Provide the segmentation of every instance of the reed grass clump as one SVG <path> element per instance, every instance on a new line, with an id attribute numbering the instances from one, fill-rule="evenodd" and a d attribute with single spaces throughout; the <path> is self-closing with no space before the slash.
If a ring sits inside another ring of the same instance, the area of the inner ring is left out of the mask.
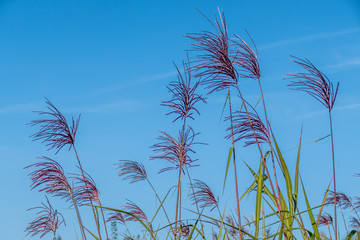
<path id="1" fill-rule="evenodd" d="M 302 128 L 299 138 L 295 169 L 290 169 L 285 159 L 279 143 L 269 121 L 265 98 L 262 87 L 261 71 L 257 49 L 254 41 L 247 32 L 248 43 L 238 35 L 231 35 L 226 24 L 224 13 L 219 10 L 219 16 L 214 22 L 206 18 L 213 29 L 185 35 L 191 42 L 191 57 L 182 63 L 182 68 L 175 66 L 178 78 L 168 83 L 169 98 L 162 101 L 161 105 L 168 109 L 167 115 L 172 116 L 168 129 L 159 131 L 160 135 L 152 147 L 153 155 L 149 157 L 149 165 L 161 162 L 167 165 L 157 171 L 160 175 L 166 172 L 172 173 L 165 196 L 160 193 L 158 186 L 154 185 L 148 173 L 154 170 L 135 160 L 120 160 L 115 166 L 119 177 L 130 184 L 147 184 L 156 198 L 157 204 L 152 211 L 146 211 L 141 208 L 141 199 L 136 201 L 129 200 L 120 208 L 102 205 L 101 196 L 94 179 L 85 170 L 76 148 L 76 136 L 80 118 L 69 120 L 46 98 L 47 111 L 38 111 L 40 119 L 31 121 L 30 125 L 39 129 L 32 136 L 33 140 L 40 141 L 57 154 L 65 147 L 73 151 L 76 168 L 74 173 L 65 173 L 60 161 L 47 157 L 40 157 L 39 161 L 28 166 L 31 188 L 69 202 L 76 213 L 81 239 L 138 239 L 291 239 L 337 239 L 341 237 L 348 239 L 360 239 L 359 199 L 354 200 L 336 189 L 335 164 L 332 119 L 332 112 L 337 95 L 339 84 L 334 87 L 331 81 L 307 59 L 293 57 L 292 61 L 305 72 L 287 74 L 290 89 L 304 91 L 325 106 L 329 113 L 333 173 L 328 180 L 333 182 L 326 189 L 322 202 L 312 207 L 301 177 L 300 166 L 302 144 Z M 224 119 L 227 126 L 224 140 L 229 142 L 228 158 L 221 163 L 227 169 L 222 184 L 223 193 L 227 184 L 235 194 L 231 207 L 205 181 L 193 176 L 192 167 L 202 167 L 196 156 L 197 146 L 205 143 L 198 140 L 201 135 L 193 128 L 193 123 L 200 114 L 199 106 L 206 103 L 205 95 L 211 98 L 214 93 L 224 93 L 224 111 L 227 115 Z M 49 203 L 42 205 L 39 217 L 29 224 L 25 231 L 30 235 L 38 235 L 42 237 L 51 232 L 55 235 L 58 228 L 65 220 Z M 243 78 L 255 80 L 259 90 L 259 104 L 252 104 L 244 98 L 245 89 L 238 87 Z M 258 153 L 253 159 L 258 159 L 256 170 L 238 159 L 237 155 L 247 150 L 249 146 L 254 146 Z M 238 168 L 247 169 L 253 178 L 250 186 L 244 186 L 238 180 Z M 251 206 L 244 206 L 242 200 L 249 195 L 253 195 L 255 200 Z M 254 214 L 252 218 L 241 214 L 244 208 L 251 208 Z M 339 229 L 338 212 L 343 216 L 345 231 Z M 83 211 L 90 211 L 94 219 L 83 219 Z M 344 216 L 343 211 L 351 211 L 352 217 L 347 221 Z M 323 211 L 329 206 L 333 207 L 333 215 Z M 229 179 L 229 171 L 233 171 L 233 179 Z M 138 227 L 134 227 L 128 222 L 135 222 Z M 96 227 L 91 230 L 90 222 Z M 177 135 L 169 134 L 176 131 Z M 237 97 L 241 101 L 234 101 Z M 173 193 L 176 197 L 171 199 Z"/>

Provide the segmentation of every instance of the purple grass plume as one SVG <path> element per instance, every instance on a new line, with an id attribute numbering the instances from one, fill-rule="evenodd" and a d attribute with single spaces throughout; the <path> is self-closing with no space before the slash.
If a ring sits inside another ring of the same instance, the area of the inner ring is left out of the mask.
<path id="1" fill-rule="evenodd" d="M 66 177 L 63 169 L 59 163 L 54 160 L 47 157 L 40 157 L 38 158 L 44 161 L 33 164 L 24 168 L 26 169 L 31 168 L 35 168 L 35 170 L 29 174 L 30 178 L 32 182 L 31 189 L 40 188 L 39 191 L 44 192 L 49 194 L 53 194 L 53 196 L 58 196 L 69 201 L 71 200 L 71 193 L 72 189 Z"/>
<path id="2" fill-rule="evenodd" d="M 240 66 L 241 71 L 240 69 L 239 73 L 240 77 L 244 78 L 259 79 L 261 75 L 259 62 L 257 49 L 255 44 L 253 40 L 248 33 L 247 33 L 254 47 L 254 50 L 240 37 L 237 35 L 235 35 L 235 39 L 232 40 L 232 43 L 234 46 L 232 55 L 236 56 L 234 61 L 233 64 L 236 65 Z"/>
<path id="3" fill-rule="evenodd" d="M 27 229 L 26 227 L 25 232 L 27 232 L 26 236 L 30 235 L 33 236 L 40 235 L 40 238 L 44 237 L 48 233 L 52 232 L 55 237 L 55 235 L 57 230 L 63 222 L 66 226 L 65 221 L 62 215 L 56 210 L 52 207 L 47 197 L 46 196 L 47 204 L 42 203 L 41 202 L 42 206 L 29 209 L 27 210 L 39 210 L 37 213 L 38 217 L 28 224 Z"/>
<path id="4" fill-rule="evenodd" d="M 351 227 L 358 229 L 360 229 L 360 220 L 354 217 L 352 217 L 350 221 L 351 225 Z"/>
<path id="5" fill-rule="evenodd" d="M 189 155 L 196 153 L 191 147 L 196 144 L 202 144 L 200 143 L 194 142 L 194 138 L 198 133 L 195 134 L 192 128 L 188 127 L 186 130 L 182 129 L 179 133 L 179 135 L 177 139 L 171 136 L 165 132 L 159 131 L 163 134 L 158 137 L 159 143 L 153 145 L 152 147 L 154 151 L 158 153 L 158 155 L 150 157 L 150 160 L 161 159 L 166 160 L 174 166 L 164 168 L 159 171 L 159 173 L 165 172 L 165 171 L 177 169 L 181 166 L 194 167 L 193 163 L 198 160 L 193 158 Z"/>
<path id="6" fill-rule="evenodd" d="M 230 48 L 228 33 L 224 15 L 221 11 L 220 16 L 220 20 L 218 19 L 213 23 L 207 18 L 214 28 L 215 32 L 204 31 L 200 33 L 188 34 L 187 37 L 194 41 L 191 45 L 193 46 L 192 50 L 203 52 L 202 54 L 198 55 L 194 61 L 193 60 L 194 65 L 191 69 L 195 71 L 194 77 L 198 77 L 202 79 L 201 83 L 206 85 L 206 89 L 210 89 L 208 94 L 226 89 L 230 87 L 237 87 L 238 81 L 238 73 L 234 66 L 234 62 L 236 61 L 236 55 L 231 55 L 229 50 Z"/>
<path id="7" fill-rule="evenodd" d="M 303 91 L 307 93 L 316 99 L 320 102 L 330 111 L 331 111 L 334 105 L 339 87 L 339 83 L 337 83 L 335 90 L 332 83 L 320 70 L 319 70 L 307 59 L 302 59 L 292 56 L 293 57 L 292 61 L 304 68 L 306 71 L 305 73 L 287 74 L 290 77 L 286 79 L 292 79 L 288 85 L 291 89 Z"/>
<path id="8" fill-rule="evenodd" d="M 230 127 L 226 129 L 231 133 L 225 137 L 228 139 L 234 137 L 234 142 L 236 142 L 244 139 L 245 143 L 244 147 L 246 147 L 253 144 L 262 143 L 270 144 L 270 136 L 269 132 L 257 113 L 253 112 L 246 113 L 237 111 L 238 112 L 233 113 L 233 119 L 232 117 L 233 125 L 233 129 Z M 224 121 L 232 120 L 228 116 Z"/>
<path id="9" fill-rule="evenodd" d="M 124 205 L 124 210 L 131 214 L 126 214 L 124 217 L 125 222 L 130 221 L 138 221 L 138 219 L 148 224 L 150 224 L 146 215 L 142 209 L 132 201 L 128 200 L 125 206 Z"/>
<path id="10" fill-rule="evenodd" d="M 162 105 L 170 107 L 172 110 L 171 112 L 167 113 L 167 115 L 171 114 L 175 114 L 176 118 L 172 121 L 174 122 L 179 119 L 185 119 L 189 118 L 194 120 L 193 116 L 194 112 L 200 115 L 199 111 L 195 108 L 195 104 L 199 102 L 206 103 L 205 99 L 200 95 L 196 93 L 197 89 L 199 85 L 199 81 L 192 84 L 191 80 L 191 76 L 190 63 L 183 62 L 183 69 L 184 67 L 183 74 L 175 64 L 175 67 L 178 73 L 177 80 L 170 83 L 168 87 L 169 92 L 172 94 L 172 98 L 168 101 L 162 101 Z"/>
<path id="11" fill-rule="evenodd" d="M 130 183 L 134 183 L 140 181 L 146 180 L 147 178 L 147 173 L 143 164 L 139 163 L 135 161 L 127 160 L 120 160 L 118 164 L 116 164 L 116 168 L 118 169 L 118 176 L 122 177 L 123 180 L 129 180 Z"/>
<path id="12" fill-rule="evenodd" d="M 238 224 L 233 214 L 229 215 L 226 215 L 225 218 L 225 222 L 227 222 L 229 226 L 226 227 L 228 232 L 233 236 L 236 236 L 239 232 L 238 228 L 235 226 L 238 226 Z"/>
<path id="13" fill-rule="evenodd" d="M 333 223 L 333 219 L 330 214 L 324 213 L 326 214 L 324 214 L 319 217 L 319 221 L 318 223 L 319 227 L 321 225 L 328 226 L 332 224 Z"/>
<path id="14" fill-rule="evenodd" d="M 336 197 L 336 202 L 337 206 L 339 206 L 343 209 L 347 209 L 353 206 L 352 203 L 352 199 L 345 194 L 341 192 L 336 192 L 336 196 L 333 190 L 332 192 L 330 189 L 329 194 L 330 195 L 326 198 L 325 203 L 325 204 L 329 204 L 333 205 L 335 203 L 335 199 Z"/>
<path id="15" fill-rule="evenodd" d="M 125 223 L 125 219 L 122 213 L 121 212 L 117 212 L 113 211 L 115 212 L 110 213 L 108 218 L 107 218 L 106 222 L 118 221 L 122 223 Z"/>
<path id="16" fill-rule="evenodd" d="M 86 172 L 84 176 L 79 174 L 72 174 L 74 175 L 73 179 L 77 181 L 76 185 L 73 189 L 73 193 L 76 200 L 80 206 L 88 205 L 92 205 L 92 201 L 94 201 L 101 205 L 98 188 L 96 186 L 95 181 L 91 178 L 92 177 L 88 174 Z"/>
<path id="17" fill-rule="evenodd" d="M 190 194 L 190 198 L 195 206 L 195 204 L 198 204 L 201 208 L 210 207 L 211 207 L 211 211 L 218 206 L 218 200 L 215 196 L 210 188 L 205 182 L 198 180 L 194 179 L 193 185 L 194 193 L 195 194 Z"/>
<path id="18" fill-rule="evenodd" d="M 36 141 L 39 140 L 46 144 L 50 148 L 47 150 L 53 149 L 53 148 L 57 149 L 56 154 L 61 150 L 64 146 L 69 145 L 69 151 L 73 145 L 75 141 L 75 136 L 79 125 L 80 115 L 75 121 L 73 117 L 70 126 L 68 122 L 62 113 L 45 97 L 48 111 L 34 111 L 45 118 L 43 119 L 30 121 L 30 126 L 40 126 L 40 130 L 36 133 L 30 136 Z"/>

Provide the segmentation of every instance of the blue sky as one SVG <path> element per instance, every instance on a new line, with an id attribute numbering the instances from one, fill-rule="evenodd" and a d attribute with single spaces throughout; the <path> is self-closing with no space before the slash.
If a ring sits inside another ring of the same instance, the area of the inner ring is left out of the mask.
<path id="1" fill-rule="evenodd" d="M 37 117 L 32 110 L 45 110 L 44 97 L 48 97 L 66 116 L 82 114 L 77 140 L 78 150 L 85 168 L 95 180 L 101 192 L 103 205 L 117 207 L 125 203 L 125 198 L 133 200 L 150 212 L 156 202 L 144 184 L 129 185 L 121 181 L 116 175 L 114 164 L 121 159 L 137 160 L 145 164 L 150 176 L 163 195 L 176 181 L 175 172 L 156 174 L 164 163 L 147 160 L 153 153 L 149 147 L 155 143 L 160 130 L 176 133 L 178 125 L 171 123 L 172 118 L 164 116 L 168 110 L 160 105 L 160 101 L 170 99 L 165 85 L 176 78 L 173 61 L 179 65 L 186 56 L 190 41 L 183 35 L 211 29 L 210 24 L 194 8 L 199 9 L 212 20 L 216 17 L 218 6 L 224 10 L 230 33 L 246 37 L 245 29 L 250 33 L 258 48 L 261 67 L 263 88 L 268 109 L 269 119 L 291 170 L 294 171 L 296 151 L 302 122 L 304 126 L 303 140 L 307 142 L 329 134 L 327 114 L 322 105 L 305 94 L 288 90 L 283 74 L 296 72 L 300 69 L 288 60 L 289 55 L 308 58 L 334 82 L 340 81 L 339 94 L 333 111 L 334 119 L 335 149 L 339 189 L 352 196 L 360 196 L 357 190 L 360 183 L 352 174 L 360 173 L 359 149 L 360 93 L 360 4 L 356 1 L 144 1 L 32 1 L 1 0 L 0 5 L 0 119 L 0 185 L 2 189 L 0 204 L 0 227 L 3 239 L 25 239 L 23 230 L 34 217 L 27 209 L 38 205 L 45 199 L 43 194 L 29 190 L 30 182 L 24 167 L 37 161 L 36 156 L 49 156 L 62 163 L 66 172 L 75 172 L 75 157 L 64 149 L 56 156 L 38 142 L 32 142 L 29 136 L 37 130 L 26 124 Z M 205 181 L 220 195 L 230 141 L 224 140 L 226 124 L 219 121 L 225 98 L 223 93 L 208 96 L 207 105 L 198 106 L 202 115 L 190 124 L 200 133 L 198 140 L 210 144 L 196 148 L 200 166 L 192 169 L 192 176 Z M 303 147 L 301 167 L 302 175 L 313 204 L 318 204 L 331 177 L 330 139 Z M 53 199 L 53 205 L 63 212 L 69 224 L 58 231 L 64 239 L 72 239 L 77 228 L 73 213 L 58 199 Z M 254 105 L 259 97 L 257 84 L 251 80 L 242 80 L 240 86 L 246 98 Z M 239 149 L 238 158 L 256 168 L 258 161 L 255 149 Z M 240 175 L 239 179 L 240 189 L 244 190 L 251 182 L 251 176 L 245 166 L 239 161 Z M 251 206 L 251 198 L 242 203 L 245 215 L 253 214 L 246 206 Z M 225 206 L 233 196 L 231 192 L 221 198 Z"/>

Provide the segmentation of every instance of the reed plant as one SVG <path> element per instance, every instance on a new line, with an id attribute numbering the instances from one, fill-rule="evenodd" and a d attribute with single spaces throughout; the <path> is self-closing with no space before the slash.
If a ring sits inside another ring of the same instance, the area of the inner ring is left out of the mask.
<path id="1" fill-rule="evenodd" d="M 225 19 L 224 13 L 219 10 L 219 16 L 214 22 L 205 17 L 213 29 L 185 35 L 191 42 L 191 56 L 184 61 L 181 68 L 174 64 L 177 72 L 177 78 L 168 84 L 169 98 L 160 104 L 168 109 L 167 115 L 172 116 L 171 129 L 177 129 L 175 136 L 171 130 L 161 131 L 156 143 L 151 147 L 155 153 L 149 157 L 151 165 L 162 160 L 167 165 L 159 170 L 159 174 L 166 172 L 174 173 L 163 196 L 149 176 L 144 164 L 131 160 L 122 160 L 115 164 L 119 177 L 131 184 L 146 182 L 156 198 L 158 204 L 151 213 L 143 210 L 141 206 L 131 200 L 126 200 L 126 204 L 120 208 L 103 206 L 99 191 L 94 180 L 85 170 L 79 157 L 75 143 L 80 116 L 70 121 L 46 98 L 47 111 L 37 112 L 41 119 L 31 121 L 30 125 L 40 128 L 31 138 L 41 141 L 57 154 L 64 146 L 73 151 L 77 172 L 66 174 L 60 162 L 48 157 L 39 157 L 40 161 L 25 167 L 32 170 L 30 174 L 31 187 L 54 197 L 58 197 L 70 203 L 76 214 L 82 239 L 109 239 L 108 227 L 112 232 L 112 239 L 241 239 L 338 239 L 341 234 L 346 239 L 360 239 L 360 219 L 358 213 L 360 206 L 360 199 L 353 200 L 336 189 L 336 176 L 333 133 L 332 112 L 337 95 L 339 84 L 334 87 L 331 81 L 307 59 L 292 57 L 292 61 L 306 71 L 287 75 L 290 88 L 306 92 L 324 105 L 328 111 L 330 129 L 333 173 L 331 177 L 333 190 L 327 187 L 322 202 L 312 207 L 300 174 L 300 164 L 303 141 L 301 128 L 294 170 L 289 168 L 269 120 L 262 83 L 258 52 L 254 41 L 247 32 L 248 43 L 238 35 L 230 35 Z M 196 157 L 197 145 L 206 144 L 197 140 L 199 136 L 192 124 L 199 112 L 199 104 L 206 104 L 205 94 L 210 98 L 214 93 L 224 93 L 224 108 L 228 108 L 227 116 L 223 119 L 227 125 L 224 141 L 229 141 L 228 159 L 224 159 L 223 165 L 226 169 L 223 184 L 223 192 L 226 185 L 232 185 L 235 193 L 234 206 L 228 207 L 206 182 L 193 176 L 191 167 L 200 167 Z M 54 236 L 59 225 L 65 220 L 49 205 L 43 204 L 41 215 L 26 227 L 27 234 L 44 236 L 49 232 L 53 232 Z M 243 78 L 255 80 L 259 90 L 259 102 L 253 105 L 244 97 L 247 90 L 239 87 Z M 253 159 L 259 159 L 255 170 L 247 162 L 240 163 L 238 156 L 247 150 L 249 146 L 255 146 L 258 153 Z M 242 200 L 249 195 L 255 195 L 254 205 L 245 207 L 253 209 L 254 214 L 253 218 L 246 217 L 242 212 Z M 239 168 L 247 169 L 253 178 L 250 186 L 244 186 L 239 183 Z M 84 220 L 81 216 L 86 209 L 91 211 L 96 229 L 89 229 L 89 219 Z M 340 208 L 343 217 L 346 233 L 340 231 L 338 220 Z M 350 221 L 346 220 L 342 211 L 350 211 L 353 215 Z M 334 217 L 323 210 L 329 206 L 333 206 Z M 227 180 L 231 167 L 234 173 L 233 182 Z M 127 222 L 136 222 L 139 226 L 134 229 Z M 174 200 L 168 197 L 173 193 L 177 196 Z M 240 186 L 246 189 L 243 193 L 239 192 Z M 167 221 L 162 223 L 160 215 Z M 303 210 L 299 207 L 303 205 L 307 206 Z M 170 210 L 167 205 L 173 206 Z M 326 233 L 322 232 L 325 227 Z"/>

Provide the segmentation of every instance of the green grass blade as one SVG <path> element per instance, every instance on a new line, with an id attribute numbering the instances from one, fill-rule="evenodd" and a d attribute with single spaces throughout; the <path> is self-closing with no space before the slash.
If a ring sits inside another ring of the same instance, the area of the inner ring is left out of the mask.
<path id="1" fill-rule="evenodd" d="M 294 201 L 294 207 L 293 211 L 295 212 L 297 205 L 298 195 L 298 191 L 299 173 L 299 167 L 300 157 L 301 147 L 302 137 L 303 127 L 301 127 L 301 131 L 299 145 L 297 157 L 295 173 L 294 191 L 294 197 L 293 195 Z"/>
<path id="2" fill-rule="evenodd" d="M 164 202 L 172 189 L 173 188 L 170 188 L 165 196 L 161 202 L 158 208 L 157 209 L 157 210 L 154 215 L 150 222 L 151 223 L 152 223 L 158 213 L 160 209 L 163 205 Z"/>
<path id="3" fill-rule="evenodd" d="M 255 219 L 255 237 L 258 238 L 260 226 L 259 224 L 260 220 L 261 204 L 262 195 L 263 191 L 263 180 L 264 170 L 263 163 L 261 160 L 260 166 L 258 180 L 257 189 L 256 200 Z"/>
<path id="4" fill-rule="evenodd" d="M 82 227 L 89 233 L 91 233 L 89 234 L 93 236 L 91 237 L 93 237 L 97 240 L 101 240 L 97 237 L 95 236 L 97 235 L 95 235 L 89 230 L 84 226 Z"/>
<path id="5" fill-rule="evenodd" d="M 322 212 L 323 208 L 325 204 L 326 199 L 328 195 L 331 183 L 331 180 L 326 191 L 324 197 L 322 201 L 322 203 L 318 216 L 317 220 L 316 222 L 318 226 L 319 222 Z"/>
<path id="6" fill-rule="evenodd" d="M 221 223 L 219 230 L 218 239 L 219 240 L 220 240 L 222 231 L 224 224 L 225 210 L 225 208 L 222 216 Z"/>
<path id="7" fill-rule="evenodd" d="M 220 125 L 222 119 L 226 106 L 228 100 L 230 95 L 230 91 L 228 91 L 225 101 L 222 111 L 219 121 L 218 126 Z"/>
<path id="8" fill-rule="evenodd" d="M 135 215 L 126 211 L 118 209 L 108 207 L 100 206 L 93 206 L 96 208 L 101 208 L 117 212 L 123 213 L 131 216 L 137 220 L 149 233 L 151 235 L 152 239 L 155 239 L 154 234 L 153 236 L 153 232 L 150 228 L 150 226 L 149 226 L 140 219 Z"/>
<path id="9" fill-rule="evenodd" d="M 345 240 L 349 240 L 358 232 L 355 230 L 353 230 L 346 236 Z"/>
<path id="10" fill-rule="evenodd" d="M 314 231 L 315 238 L 319 240 L 321 240 L 320 237 L 319 231 L 318 230 L 318 226 L 315 221 L 315 219 L 310 206 L 306 193 L 303 183 L 301 179 L 301 176 L 300 178 L 303 190 L 305 201 L 306 201 L 307 209 L 310 220 L 311 223 Z"/>
<path id="11" fill-rule="evenodd" d="M 227 176 L 230 164 L 231 158 L 233 152 L 233 148 L 232 146 L 229 150 L 228 158 L 227 163 L 225 175 L 224 179 L 223 192 L 224 194 L 225 184 L 226 184 Z"/>

